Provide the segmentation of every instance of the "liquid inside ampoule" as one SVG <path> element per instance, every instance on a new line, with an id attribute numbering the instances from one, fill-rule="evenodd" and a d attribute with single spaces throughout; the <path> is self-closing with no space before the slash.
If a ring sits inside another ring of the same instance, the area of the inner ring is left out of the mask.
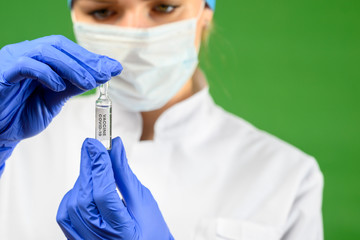
<path id="1" fill-rule="evenodd" d="M 104 84 L 99 87 L 100 91 L 100 95 L 98 99 L 96 101 L 96 112 L 95 110 L 96 120 L 95 135 L 98 140 L 104 145 L 106 149 L 110 150 L 111 148 L 112 134 L 112 103 L 107 93 L 108 83 Z"/>

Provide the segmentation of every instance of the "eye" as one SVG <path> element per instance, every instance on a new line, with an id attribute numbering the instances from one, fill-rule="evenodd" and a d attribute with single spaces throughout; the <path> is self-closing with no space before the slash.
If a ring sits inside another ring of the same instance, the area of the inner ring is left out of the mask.
<path id="1" fill-rule="evenodd" d="M 161 13 L 168 14 L 173 12 L 178 6 L 173 5 L 161 4 L 156 6 L 153 8 L 153 12 L 154 11 L 158 13 Z"/>
<path id="2" fill-rule="evenodd" d="M 94 19 L 99 20 L 105 20 L 114 14 L 114 11 L 107 9 L 101 9 L 93 11 L 89 14 L 92 15 Z"/>

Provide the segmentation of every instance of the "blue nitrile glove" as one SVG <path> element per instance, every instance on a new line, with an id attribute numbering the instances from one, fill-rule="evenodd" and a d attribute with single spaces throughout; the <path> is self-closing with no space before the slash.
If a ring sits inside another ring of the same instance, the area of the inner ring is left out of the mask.
<path id="1" fill-rule="evenodd" d="M 100 84 L 104 83 L 114 76 L 120 73 L 122 69 L 120 63 L 110 58 L 92 53 L 86 50 L 73 42 L 62 36 L 49 36 L 42 38 L 10 45 L 3 47 L 0 51 L 0 176 L 4 166 L 4 162 L 10 155 L 13 149 L 20 140 L 36 135 L 46 128 L 52 120 L 59 112 L 64 104 L 70 97 L 77 95 L 94 88 Z"/>
<path id="2" fill-rule="evenodd" d="M 57 215 L 57 220 L 61 228 L 68 239 L 85 239 L 89 240 L 93 239 L 154 240 L 165 240 L 174 239 L 171 234 L 166 224 L 157 204 L 150 191 L 141 184 L 130 168 L 128 164 L 124 148 L 120 138 L 114 138 L 112 144 L 112 149 L 109 154 L 103 145 L 98 141 L 94 139 L 86 139 L 82 147 L 80 175 L 77 180 L 73 188 L 64 197 L 60 205 Z M 116 190 L 116 184 L 125 199 L 121 200 Z"/>

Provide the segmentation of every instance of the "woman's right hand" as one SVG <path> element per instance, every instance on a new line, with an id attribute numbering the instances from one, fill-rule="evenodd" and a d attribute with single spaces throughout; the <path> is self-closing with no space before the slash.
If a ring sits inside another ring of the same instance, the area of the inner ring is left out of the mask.
<path id="1" fill-rule="evenodd" d="M 39 133 L 47 127 L 51 121 L 60 111 L 65 102 L 72 96 L 80 94 L 108 81 L 111 77 L 119 74 L 122 70 L 120 63 L 105 56 L 95 54 L 88 51 L 63 36 L 49 36 L 42 38 L 10 45 L 3 47 L 0 51 L 0 148 L 8 147 L 12 148 L 21 140 L 35 135 Z M 0 155 L 0 170 L 5 157 Z"/>

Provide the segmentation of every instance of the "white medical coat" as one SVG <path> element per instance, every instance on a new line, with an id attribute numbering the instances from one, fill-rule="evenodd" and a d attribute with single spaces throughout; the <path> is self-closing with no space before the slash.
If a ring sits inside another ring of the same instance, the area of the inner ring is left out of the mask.
<path id="1" fill-rule="evenodd" d="M 130 166 L 143 184 L 148 187 L 157 201 L 171 232 L 177 240 L 208 240 L 217 239 L 248 240 L 323 240 L 321 207 L 322 197 L 323 177 L 315 160 L 292 146 L 254 127 L 240 118 L 226 112 L 214 103 L 206 87 L 193 96 L 167 110 L 160 116 L 155 126 L 155 136 L 153 141 L 139 141 L 142 123 L 139 114 L 127 112 L 117 104 L 113 103 L 113 136 L 121 136 L 124 142 Z M 65 239 L 55 220 L 57 209 L 64 194 L 71 189 L 79 173 L 81 144 L 85 138 L 94 136 L 94 108 L 95 96 L 76 98 L 67 103 L 60 114 L 46 130 L 39 135 L 21 142 L 8 160 L 4 173 L 0 181 L 0 239 Z"/>

